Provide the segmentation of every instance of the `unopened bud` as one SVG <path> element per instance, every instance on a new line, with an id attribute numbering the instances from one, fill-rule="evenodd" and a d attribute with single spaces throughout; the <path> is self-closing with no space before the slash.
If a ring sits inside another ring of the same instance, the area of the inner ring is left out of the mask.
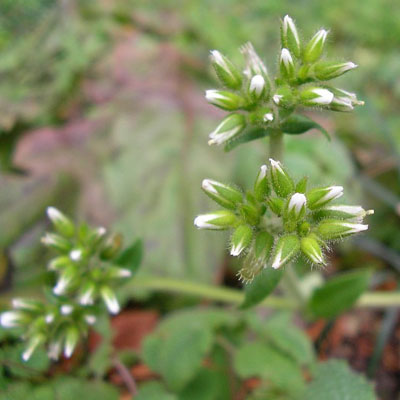
<path id="1" fill-rule="evenodd" d="M 70 251 L 69 256 L 72 261 L 77 262 L 81 261 L 83 253 L 81 249 L 74 249 Z"/>
<path id="2" fill-rule="evenodd" d="M 132 276 L 132 273 L 129 269 L 117 267 L 109 267 L 107 270 L 107 277 L 110 279 L 119 279 L 128 278 Z"/>
<path id="3" fill-rule="evenodd" d="M 69 326 L 66 330 L 65 335 L 64 357 L 69 358 L 71 357 L 76 346 L 79 340 L 79 330 L 74 326 Z"/>
<path id="4" fill-rule="evenodd" d="M 29 323 L 30 319 L 29 315 L 25 312 L 21 311 L 6 311 L 0 314 L 0 325 L 4 328 L 11 328 L 20 327 Z"/>
<path id="5" fill-rule="evenodd" d="M 271 181 L 275 192 L 279 197 L 286 198 L 289 194 L 293 192 L 294 188 L 294 182 L 283 167 L 279 161 L 276 161 L 270 158 L 271 170 Z"/>
<path id="6" fill-rule="evenodd" d="M 213 132 L 209 135 L 210 139 L 208 143 L 210 145 L 215 144 L 219 145 L 231 139 L 241 133 L 246 126 L 246 120 L 243 114 L 230 114 L 221 122 Z"/>
<path id="7" fill-rule="evenodd" d="M 307 205 L 310 210 L 315 210 L 324 206 L 335 199 L 340 198 L 343 194 L 343 186 L 328 186 L 330 187 L 316 188 L 311 190 L 306 193 L 307 201 Z"/>
<path id="8" fill-rule="evenodd" d="M 75 233 L 75 227 L 71 220 L 62 213 L 57 209 L 54 207 L 48 207 L 47 210 L 47 214 L 49 218 L 53 224 L 56 230 L 62 235 L 68 237 L 73 237 Z"/>
<path id="9" fill-rule="evenodd" d="M 12 306 L 16 309 L 31 312 L 38 313 L 43 311 L 44 309 L 44 305 L 42 302 L 35 300 L 20 298 L 14 298 L 12 301 Z"/>
<path id="10" fill-rule="evenodd" d="M 287 78 L 285 79 L 290 79 L 294 78 L 295 74 L 295 69 L 293 60 L 291 55 L 288 49 L 284 48 L 281 50 L 280 63 L 280 71 L 283 77 Z"/>
<path id="11" fill-rule="evenodd" d="M 263 76 L 261 75 L 256 75 L 251 78 L 250 83 L 248 88 L 248 92 L 252 100 L 256 101 L 260 99 L 263 95 L 265 92 L 266 86 L 266 82 Z"/>
<path id="12" fill-rule="evenodd" d="M 327 240 L 340 238 L 354 234 L 364 231 L 368 229 L 368 225 L 363 224 L 353 223 L 347 221 L 331 219 L 326 219 L 321 222 L 318 227 L 318 233 L 321 238 Z"/>
<path id="13" fill-rule="evenodd" d="M 323 106 L 331 104 L 334 98 L 333 93 L 328 90 L 324 88 L 315 87 L 313 88 L 307 88 L 300 93 L 300 100 L 303 105 L 308 106 Z"/>
<path id="14" fill-rule="evenodd" d="M 57 234 L 53 233 L 47 233 L 41 240 L 43 244 L 56 250 L 60 252 L 69 252 L 72 246 L 71 242 L 65 238 Z"/>
<path id="15" fill-rule="evenodd" d="M 297 30 L 297 29 L 293 20 L 289 15 L 286 15 L 282 21 L 281 30 L 281 37 L 282 47 L 289 49 L 291 53 L 295 55 L 296 57 L 300 57 L 301 51 L 301 44 Z"/>
<path id="16" fill-rule="evenodd" d="M 110 287 L 106 286 L 102 286 L 100 290 L 100 293 L 110 313 L 115 314 L 119 313 L 120 309 L 120 307 L 117 299 L 115 294 Z"/>
<path id="17" fill-rule="evenodd" d="M 254 245 L 254 255 L 257 261 L 261 263 L 264 268 L 271 254 L 271 251 L 273 246 L 274 240 L 273 236 L 269 233 L 264 231 L 257 233 L 255 238 Z"/>
<path id="18" fill-rule="evenodd" d="M 259 201 L 263 201 L 270 193 L 270 185 L 268 179 L 268 169 L 266 165 L 262 165 L 256 179 L 254 186 L 254 194 L 257 200 Z"/>
<path id="19" fill-rule="evenodd" d="M 60 311 L 62 315 L 66 316 L 72 314 L 72 313 L 74 310 L 73 306 L 69 304 L 64 304 L 60 307 Z"/>
<path id="20" fill-rule="evenodd" d="M 272 99 L 275 104 L 279 107 L 287 108 L 292 107 L 293 107 L 294 103 L 294 98 L 292 90 L 287 86 L 280 86 L 276 91 Z"/>
<path id="21" fill-rule="evenodd" d="M 289 261 L 293 260 L 298 253 L 300 249 L 300 242 L 297 236 L 293 235 L 286 235 L 279 238 L 275 247 L 272 262 L 272 268 L 277 269 L 288 263 Z"/>
<path id="22" fill-rule="evenodd" d="M 234 232 L 231 239 L 231 250 L 230 254 L 233 256 L 238 256 L 250 245 L 253 234 L 251 228 L 247 225 L 239 225 Z"/>
<path id="23" fill-rule="evenodd" d="M 250 42 L 248 42 L 241 47 L 241 51 L 244 56 L 246 60 L 246 67 L 244 73 L 249 79 L 255 75 L 261 75 L 267 78 L 267 69 L 264 63 L 263 63 Z"/>
<path id="24" fill-rule="evenodd" d="M 223 230 L 229 229 L 235 226 L 237 222 L 237 217 L 233 212 L 225 210 L 221 210 L 212 213 L 200 215 L 195 218 L 194 223 L 196 227 L 200 229 Z"/>
<path id="25" fill-rule="evenodd" d="M 346 98 L 334 97 L 331 103 L 329 104 L 328 109 L 332 111 L 345 112 L 350 112 L 354 110 L 353 104 L 350 99 Z"/>
<path id="26" fill-rule="evenodd" d="M 316 216 L 320 218 L 327 218 L 350 219 L 361 223 L 365 216 L 373 214 L 375 210 L 368 210 L 366 211 L 363 207 L 359 206 L 337 205 L 332 205 L 322 208 L 316 212 Z"/>
<path id="27" fill-rule="evenodd" d="M 74 283 L 76 279 L 78 274 L 77 272 L 78 272 L 75 266 L 70 266 L 61 272 L 60 276 L 54 288 L 53 289 L 53 293 L 58 296 L 64 294 Z"/>
<path id="28" fill-rule="evenodd" d="M 238 190 L 228 185 L 220 183 L 216 181 L 208 179 L 204 179 L 202 183 L 202 188 L 205 193 L 212 199 L 222 206 L 229 209 L 235 210 L 238 203 L 242 201 L 243 199 L 242 193 Z"/>
<path id="29" fill-rule="evenodd" d="M 94 301 L 97 290 L 96 289 L 96 285 L 95 283 L 91 281 L 86 281 L 81 287 L 79 294 L 79 302 L 80 304 L 85 306 L 94 304 Z"/>
<path id="30" fill-rule="evenodd" d="M 59 271 L 64 269 L 72 264 L 72 262 L 69 256 L 60 256 L 51 260 L 49 264 L 48 265 L 48 269 L 52 271 Z"/>
<path id="31" fill-rule="evenodd" d="M 287 207 L 286 218 L 289 220 L 293 221 L 297 221 L 302 218 L 304 217 L 306 210 L 306 205 L 307 201 L 305 195 L 301 193 L 294 193 L 290 198 Z"/>
<path id="32" fill-rule="evenodd" d="M 311 63 L 317 61 L 321 57 L 324 47 L 328 32 L 326 30 L 322 29 L 314 35 L 306 46 L 304 50 L 303 57 L 305 62 Z"/>
<path id="33" fill-rule="evenodd" d="M 225 110 L 232 111 L 236 110 L 244 106 L 244 99 L 240 96 L 234 93 L 226 91 L 218 90 L 207 90 L 205 95 L 206 99 L 209 103 L 218 107 Z"/>
<path id="34" fill-rule="evenodd" d="M 45 342 L 45 336 L 42 334 L 35 334 L 28 342 L 27 348 L 25 350 L 22 354 L 22 358 L 25 362 L 29 360 L 34 352 L 39 346 Z"/>
<path id="35" fill-rule="evenodd" d="M 96 316 L 92 315 L 88 314 L 90 315 L 85 315 L 84 318 L 87 324 L 89 325 L 93 325 L 95 324 L 97 320 Z"/>
<path id="36" fill-rule="evenodd" d="M 307 189 L 307 185 L 308 179 L 307 177 L 304 177 L 296 184 L 295 191 L 299 193 L 305 193 Z"/>
<path id="37" fill-rule="evenodd" d="M 312 236 L 308 236 L 301 239 L 301 243 L 300 245 L 302 253 L 313 263 L 317 264 L 326 265 L 326 263 L 321 247 L 316 239 Z"/>
<path id="38" fill-rule="evenodd" d="M 216 50 L 212 50 L 210 56 L 212 64 L 218 77 L 222 84 L 232 89 L 239 89 L 242 83 L 242 79 L 241 75 L 239 71 L 233 64 L 229 59 Z"/>
<path id="39" fill-rule="evenodd" d="M 357 68 L 356 64 L 352 62 L 346 62 L 342 63 L 321 61 L 323 62 L 316 63 L 314 67 L 314 74 L 317 79 L 324 81 L 333 79 L 342 75 L 347 72 Z"/>

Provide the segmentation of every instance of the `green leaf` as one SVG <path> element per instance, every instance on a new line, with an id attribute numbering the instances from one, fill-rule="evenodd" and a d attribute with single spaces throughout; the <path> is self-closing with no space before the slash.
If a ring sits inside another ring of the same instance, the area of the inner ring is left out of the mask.
<path id="1" fill-rule="evenodd" d="M 10 384 L 4 392 L 0 393 L 0 400 L 24 400 L 29 399 L 31 395 L 32 387 L 29 383 L 25 382 L 18 382 Z"/>
<path id="2" fill-rule="evenodd" d="M 316 129 L 320 131 L 329 141 L 330 139 L 329 133 L 321 125 L 309 118 L 303 115 L 297 114 L 292 114 L 280 125 L 283 132 L 287 134 L 295 135 L 302 134 L 312 129 Z"/>
<path id="3" fill-rule="evenodd" d="M 183 327 L 179 325 L 166 331 L 159 331 L 152 335 L 146 338 L 143 348 L 143 358 L 152 370 L 161 374 L 169 388 L 173 390 L 181 390 L 196 374 L 200 368 L 204 357 L 211 347 L 213 342 L 212 332 L 201 324 L 196 323 Z"/>
<path id="4" fill-rule="evenodd" d="M 317 288 L 313 293 L 308 303 L 308 309 L 317 317 L 331 318 L 350 308 L 357 300 L 363 292 L 367 289 L 370 276 L 370 272 L 366 270 L 359 271 L 342 274 L 331 279 L 320 288 Z"/>
<path id="5" fill-rule="evenodd" d="M 240 145 L 251 141 L 265 137 L 269 135 L 273 132 L 273 129 L 269 128 L 251 127 L 244 130 L 243 133 L 235 137 L 226 144 L 224 148 L 225 151 L 228 152 Z"/>
<path id="6" fill-rule="evenodd" d="M 124 267 L 130 270 L 132 274 L 136 273 L 141 263 L 143 256 L 143 245 L 142 240 L 138 239 L 130 246 L 123 251 L 118 257 L 115 261 L 117 265 Z"/>
<path id="7" fill-rule="evenodd" d="M 234 367 L 238 374 L 241 378 L 260 377 L 269 381 L 273 385 L 293 394 L 301 392 L 304 388 L 304 385 L 301 368 L 289 358 L 272 347 L 260 342 L 246 343 L 236 351 L 234 358 Z"/>
<path id="8" fill-rule="evenodd" d="M 279 282 L 283 274 L 284 269 L 282 268 L 278 269 L 266 268 L 258 275 L 257 275 L 251 283 L 245 285 L 244 292 L 245 290 L 245 298 L 241 308 L 244 309 L 251 307 L 259 303 L 266 297 L 275 289 Z"/>
<path id="9" fill-rule="evenodd" d="M 138 396 L 135 396 L 135 400 L 178 400 L 176 395 L 168 393 L 164 386 L 158 382 L 151 382 L 140 386 Z"/>
<path id="10" fill-rule="evenodd" d="M 307 388 L 305 396 L 298 399 L 317 400 L 377 400 L 372 387 L 361 375 L 357 374 L 350 369 L 344 361 L 332 360 L 318 365 L 313 381 Z"/>

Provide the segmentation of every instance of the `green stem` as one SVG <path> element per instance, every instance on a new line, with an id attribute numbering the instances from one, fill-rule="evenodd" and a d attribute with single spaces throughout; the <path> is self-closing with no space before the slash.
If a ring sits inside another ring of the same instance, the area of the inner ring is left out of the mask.
<path id="1" fill-rule="evenodd" d="M 283 132 L 279 130 L 275 130 L 269 137 L 270 143 L 270 149 L 269 153 L 271 158 L 278 161 L 282 161 L 284 149 L 283 142 Z"/>
<path id="2" fill-rule="evenodd" d="M 131 290 L 143 289 L 152 291 L 178 294 L 192 296 L 207 300 L 234 305 L 240 305 L 244 300 L 244 295 L 242 291 L 225 287 L 209 285 L 170 278 L 156 277 L 149 276 L 147 277 L 136 277 L 128 286 L 127 290 Z M 400 307 L 400 292 L 368 292 L 361 296 L 355 306 L 359 308 L 375 308 L 396 307 Z M 302 305 L 293 300 L 278 296 L 269 296 L 259 305 L 267 308 L 293 310 L 298 308 Z"/>

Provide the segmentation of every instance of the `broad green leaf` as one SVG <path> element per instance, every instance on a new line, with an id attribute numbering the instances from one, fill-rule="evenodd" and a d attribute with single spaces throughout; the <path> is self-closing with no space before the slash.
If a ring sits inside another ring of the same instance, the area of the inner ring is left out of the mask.
<path id="1" fill-rule="evenodd" d="M 271 294 L 278 284 L 283 274 L 284 270 L 283 268 L 278 269 L 266 268 L 258 275 L 257 275 L 251 283 L 245 285 L 244 292 L 245 290 L 245 298 L 241 308 L 244 309 L 254 306 L 259 303 L 270 294 Z"/>
<path id="2" fill-rule="evenodd" d="M 321 287 L 316 289 L 313 293 L 308 303 L 308 308 L 315 316 L 320 317 L 330 318 L 335 316 L 350 308 L 357 300 L 363 292 L 367 289 L 370 276 L 370 272 L 366 270 L 361 270 L 354 272 L 346 273 L 332 278 Z"/>
<path id="3" fill-rule="evenodd" d="M 269 381 L 273 385 L 291 393 L 298 393 L 304 389 L 304 385 L 301 368 L 298 365 L 284 354 L 270 346 L 260 342 L 246 343 L 236 351 L 234 358 L 234 367 L 236 371 L 241 378 L 260 377 Z"/>
<path id="4" fill-rule="evenodd" d="M 372 385 L 368 383 L 364 377 L 352 371 L 344 361 L 332 360 L 321 364 L 317 367 L 313 381 L 308 386 L 306 390 L 305 396 L 297 398 L 300 400 L 304 399 L 311 400 L 376 400 Z"/>
<path id="5" fill-rule="evenodd" d="M 138 396 L 135 396 L 135 400 L 178 400 L 178 397 L 174 394 L 169 393 L 166 389 L 161 383 L 157 382 L 150 382 L 140 386 Z"/>
<path id="6" fill-rule="evenodd" d="M 115 263 L 128 269 L 132 272 L 132 275 L 137 272 L 142 260 L 143 256 L 143 245 L 142 240 L 138 239 L 121 253 L 116 260 Z"/>
<path id="7" fill-rule="evenodd" d="M 164 379 L 168 387 L 174 390 L 181 390 L 196 374 L 200 369 L 203 359 L 212 346 L 213 340 L 212 334 L 210 330 L 200 324 L 195 324 L 184 327 L 179 326 L 166 332 L 158 332 L 146 338 L 143 348 L 143 357 L 145 361 L 154 371 L 159 373 Z"/>
<path id="8" fill-rule="evenodd" d="M 283 132 L 287 134 L 295 135 L 302 134 L 312 129 L 316 129 L 318 130 L 330 140 L 329 133 L 319 124 L 308 117 L 303 115 L 297 114 L 292 114 L 280 125 Z"/>
<path id="9" fill-rule="evenodd" d="M 271 134 L 273 130 L 270 128 L 250 127 L 252 128 L 247 128 L 239 135 L 231 140 L 225 145 L 224 150 L 228 152 L 240 145 L 258 139 L 265 137 Z"/>

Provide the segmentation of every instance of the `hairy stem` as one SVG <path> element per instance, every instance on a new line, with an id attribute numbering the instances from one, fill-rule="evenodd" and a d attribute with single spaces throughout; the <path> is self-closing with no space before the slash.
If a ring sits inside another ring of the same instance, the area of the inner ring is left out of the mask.
<path id="1" fill-rule="evenodd" d="M 138 289 L 144 289 L 152 291 L 178 294 L 196 297 L 207 300 L 234 305 L 240 305 L 244 300 L 244 293 L 240 290 L 217 286 L 169 278 L 146 276 L 148 277 L 135 277 L 129 285 L 127 289 L 131 291 Z M 375 308 L 396 307 L 400 307 L 400 292 L 368 292 L 361 296 L 355 306 L 359 308 Z M 294 310 L 299 308 L 300 304 L 292 299 L 278 296 L 269 296 L 259 305 L 268 308 Z"/>

